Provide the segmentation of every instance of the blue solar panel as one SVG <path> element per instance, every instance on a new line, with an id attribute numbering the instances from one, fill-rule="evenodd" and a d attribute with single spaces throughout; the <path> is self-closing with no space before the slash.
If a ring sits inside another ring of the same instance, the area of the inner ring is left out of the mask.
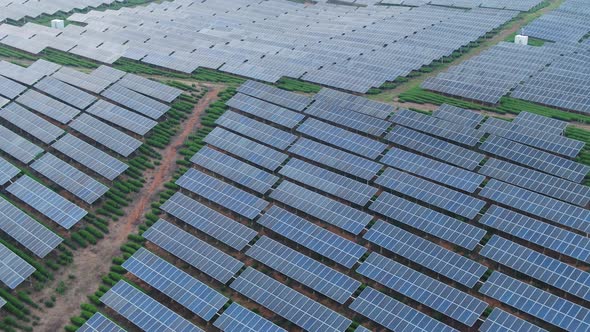
<path id="1" fill-rule="evenodd" d="M 141 248 L 121 266 L 151 286 L 155 288 L 190 310 L 193 313 L 207 321 L 211 320 L 220 309 L 228 302 L 228 298 L 222 295 L 213 289 L 144 248 Z"/>
<path id="2" fill-rule="evenodd" d="M 370 287 L 366 287 L 350 306 L 351 309 L 367 317 L 393 331 L 400 332 L 431 332 L 435 331 L 440 332 L 451 332 L 456 330 L 394 299 Z"/>
<path id="3" fill-rule="evenodd" d="M 500 331 L 507 332 L 546 332 L 546 330 L 540 328 L 530 323 L 525 320 L 510 314 L 498 308 L 494 308 L 492 312 L 480 327 L 479 330 L 481 332 L 496 332 Z"/>
<path id="4" fill-rule="evenodd" d="M 461 190 L 473 193 L 485 179 L 485 177 L 476 173 L 472 172 L 441 162 L 399 149 L 391 149 L 381 160 L 381 162 L 396 168 Z"/>
<path id="5" fill-rule="evenodd" d="M 194 169 L 189 169 L 183 176 L 176 181 L 177 185 L 216 203 L 249 219 L 254 219 L 269 204 L 266 201 L 222 181 Z"/>
<path id="6" fill-rule="evenodd" d="M 586 331 L 590 331 L 590 310 L 584 307 L 515 279 L 499 272 L 495 271 L 480 289 L 480 293 L 490 297 L 565 330 L 573 332 Z"/>
<path id="7" fill-rule="evenodd" d="M 275 87 L 254 81 L 249 80 L 243 84 L 238 88 L 238 92 L 258 98 L 281 106 L 299 111 L 301 111 L 312 101 L 309 97 L 280 89 Z"/>
<path id="8" fill-rule="evenodd" d="M 143 330 L 151 332 L 164 331 L 191 332 L 199 332 L 203 331 L 190 322 L 125 281 L 121 280 L 100 298 L 102 302 Z"/>
<path id="9" fill-rule="evenodd" d="M 371 215 L 334 200 L 285 180 L 271 193 L 270 197 L 282 203 L 302 211 L 323 221 L 334 225 L 354 234 L 359 234 L 373 218 Z"/>
<path id="10" fill-rule="evenodd" d="M 327 88 L 323 88 L 321 91 L 314 95 L 315 102 L 319 102 L 328 103 L 342 109 L 352 110 L 364 114 L 381 119 L 386 119 L 396 109 L 392 105 L 371 100 L 367 98 Z"/>
<path id="11" fill-rule="evenodd" d="M 402 229 L 382 221 L 378 221 L 364 236 L 365 239 L 394 253 L 423 266 L 460 283 L 468 287 L 473 287 L 482 276 L 487 271 L 487 267 L 451 251 L 419 237 Z"/>
<path id="12" fill-rule="evenodd" d="M 165 221 L 160 219 L 143 234 L 143 237 L 210 276 L 223 283 L 226 283 L 245 265 L 238 260 L 192 235 L 173 225 Z"/>
<path id="13" fill-rule="evenodd" d="M 92 95 L 52 77 L 46 77 L 34 85 L 35 88 L 49 95 L 81 110 L 85 109 L 98 99 Z"/>
<path id="14" fill-rule="evenodd" d="M 396 126 L 385 138 L 395 144 L 408 148 L 444 161 L 457 166 L 465 168 L 469 170 L 474 170 L 480 163 L 484 159 L 484 155 L 430 136 L 401 126 Z"/>
<path id="15" fill-rule="evenodd" d="M 590 238 L 585 237 L 549 224 L 540 221 L 501 207 L 493 205 L 486 212 L 479 222 L 485 225 L 530 242 L 584 262 L 590 263 Z"/>
<path id="16" fill-rule="evenodd" d="M 14 289 L 35 272 L 36 269 L 19 256 L 14 253 L 2 244 L 0 244 L 0 281 L 11 289 Z"/>
<path id="17" fill-rule="evenodd" d="M 296 181 L 320 190 L 340 198 L 362 206 L 366 205 L 369 200 L 376 194 L 377 188 L 368 185 L 339 174 L 297 159 L 293 158 L 284 166 L 280 169 L 280 174 Z"/>
<path id="18" fill-rule="evenodd" d="M 297 137 L 293 134 L 290 133 L 258 121 L 231 111 L 226 111 L 221 117 L 217 119 L 215 123 L 230 130 L 252 139 L 273 147 L 279 150 L 284 150 L 295 141 Z"/>
<path id="19" fill-rule="evenodd" d="M 478 199 L 434 183 L 394 169 L 389 167 L 376 181 L 376 183 L 389 189 L 422 201 L 430 205 L 440 208 L 469 219 L 473 219 L 485 205 L 484 201 Z"/>
<path id="20" fill-rule="evenodd" d="M 340 125 L 359 133 L 365 133 L 376 136 L 380 136 L 391 126 L 390 122 L 351 110 L 340 107 L 329 102 L 316 101 L 309 107 L 305 111 L 306 114 L 335 124 Z"/>
<path id="21" fill-rule="evenodd" d="M 348 268 L 350 268 L 362 257 L 367 250 L 365 247 L 359 245 L 354 242 L 341 237 L 298 216 L 276 206 L 272 206 L 257 222 L 262 225 L 283 236 Z"/>
<path id="22" fill-rule="evenodd" d="M 237 250 L 242 250 L 257 234 L 257 232 L 210 208 L 186 196 L 181 193 L 177 192 L 160 207 L 164 211 L 197 229 Z"/>
<path id="23" fill-rule="evenodd" d="M 191 158 L 191 162 L 223 176 L 246 187 L 262 194 L 266 193 L 279 179 L 278 177 L 265 171 L 234 158 L 209 147 L 204 147 Z"/>
<path id="24" fill-rule="evenodd" d="M 156 120 L 165 114 L 170 108 L 169 106 L 146 96 L 129 89 L 119 84 L 115 84 L 100 94 L 104 97 L 110 99 L 117 103 L 129 108 L 139 113 Z"/>
<path id="25" fill-rule="evenodd" d="M 590 300 L 590 273 L 583 271 L 572 266 L 523 246 L 495 235 L 494 235 L 480 252 L 481 255 L 508 267 L 569 293 L 588 301 Z"/>
<path id="26" fill-rule="evenodd" d="M 249 256 L 299 282 L 324 295 L 342 304 L 348 300 L 359 287 L 361 283 L 344 274 L 330 268 L 325 265 L 310 258 L 268 237 L 263 236 L 245 253 Z"/>
<path id="27" fill-rule="evenodd" d="M 20 173 L 20 170 L 4 159 L 5 158 L 0 157 L 0 186 L 1 186 L 7 183 L 16 176 Z"/>
<path id="28" fill-rule="evenodd" d="M 446 104 L 442 104 L 437 110 L 433 112 L 433 116 L 444 120 L 468 127 L 474 128 L 485 118 L 483 115 L 461 108 Z"/>
<path id="29" fill-rule="evenodd" d="M 590 210 L 559 201 L 540 194 L 492 179 L 480 193 L 481 196 L 497 202 L 555 222 L 590 234 Z"/>
<path id="30" fill-rule="evenodd" d="M 466 245 L 469 250 L 473 249 L 478 242 L 482 239 L 486 232 L 482 229 L 476 227 L 438 212 L 385 192 L 383 192 L 374 203 L 371 204 L 370 209 L 387 217 L 398 221 L 432 235 L 460 246 Z"/>
<path id="31" fill-rule="evenodd" d="M 236 303 L 232 303 L 214 323 L 214 326 L 225 332 L 286 332 L 286 330 L 276 325 L 270 321 L 247 309 Z"/>
<path id="32" fill-rule="evenodd" d="M 0 309 L 7 303 L 4 299 L 0 297 Z"/>
<path id="33" fill-rule="evenodd" d="M 370 160 L 308 139 L 300 138 L 294 145 L 289 148 L 289 152 L 339 171 L 358 177 L 365 180 L 370 180 L 377 174 L 382 167 L 379 163 Z"/>
<path id="34" fill-rule="evenodd" d="M 78 332 L 125 332 L 125 330 L 104 316 L 100 313 L 96 313 L 76 331 Z"/>
<path id="35" fill-rule="evenodd" d="M 340 331 L 344 331 L 352 324 L 350 320 L 325 306 L 317 302 L 281 283 L 266 275 L 250 267 L 249 267 L 231 284 L 231 288 L 304 329 L 311 332 Z"/>
<path id="36" fill-rule="evenodd" d="M 257 117 L 291 129 L 295 127 L 300 122 L 306 117 L 304 115 L 287 109 L 246 95 L 241 93 L 238 93 L 225 103 L 230 107 L 255 116 Z"/>
<path id="37" fill-rule="evenodd" d="M 359 134 L 354 133 L 346 130 L 312 118 L 308 118 L 305 122 L 297 127 L 298 132 L 339 148 L 349 151 L 370 159 L 374 159 L 381 155 L 388 145 Z"/>
<path id="38" fill-rule="evenodd" d="M 260 144 L 241 136 L 233 133 L 221 128 L 217 127 L 205 138 L 205 142 L 255 164 L 272 171 L 276 170 L 287 158 L 287 155 L 264 145 Z"/>

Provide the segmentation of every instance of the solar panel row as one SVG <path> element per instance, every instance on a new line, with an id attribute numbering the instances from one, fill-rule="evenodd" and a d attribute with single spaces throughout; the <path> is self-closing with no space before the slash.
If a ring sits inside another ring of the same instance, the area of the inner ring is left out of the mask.
<path id="1" fill-rule="evenodd" d="M 238 133 L 252 139 L 273 147 L 279 150 L 284 150 L 296 140 L 296 136 L 290 133 L 242 115 L 231 111 L 227 111 L 215 121 L 216 124 Z"/>
<path id="2" fill-rule="evenodd" d="M 270 332 L 286 332 L 286 330 L 278 326 L 255 313 L 234 302 L 224 311 L 220 317 L 215 320 L 214 326 L 225 332 L 259 331 Z"/>
<path id="3" fill-rule="evenodd" d="M 276 105 L 241 93 L 238 93 L 225 103 L 230 107 L 255 116 L 255 117 L 292 129 L 306 117 L 304 115 Z"/>
<path id="4" fill-rule="evenodd" d="M 125 332 L 125 330 L 101 314 L 97 312 L 76 331 L 83 332 Z"/>
<path id="5" fill-rule="evenodd" d="M 546 332 L 546 330 L 540 328 L 535 325 L 530 323 L 525 320 L 508 313 L 498 308 L 494 308 L 492 312 L 480 327 L 478 331 L 485 332 L 505 331 L 508 332 Z"/>
<path id="6" fill-rule="evenodd" d="M 36 269 L 19 256 L 14 253 L 1 243 L 0 245 L 0 281 L 11 289 L 15 289 L 19 285 L 36 271 Z"/>

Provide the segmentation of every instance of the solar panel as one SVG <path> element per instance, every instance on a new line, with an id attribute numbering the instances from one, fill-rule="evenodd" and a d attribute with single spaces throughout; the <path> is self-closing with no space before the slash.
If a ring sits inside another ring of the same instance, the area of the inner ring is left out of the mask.
<path id="1" fill-rule="evenodd" d="M 79 332 L 125 332 L 125 330 L 101 314 L 102 313 L 97 312 L 86 322 L 76 331 Z"/>
<path id="2" fill-rule="evenodd" d="M 210 276 L 215 279 L 225 284 L 245 265 L 238 260 L 192 235 L 173 225 L 161 219 L 143 233 L 143 237 Z"/>
<path id="3" fill-rule="evenodd" d="M 437 110 L 433 112 L 433 116 L 437 118 L 461 125 L 471 128 L 475 128 L 485 118 L 483 115 L 461 108 L 446 104 L 443 104 L 439 106 Z"/>
<path id="4" fill-rule="evenodd" d="M 0 110 L 0 117 L 11 123 L 22 130 L 46 144 L 49 144 L 55 140 L 65 132 L 65 131 L 15 103 L 11 103 Z"/>
<path id="5" fill-rule="evenodd" d="M 0 281 L 11 289 L 14 289 L 35 272 L 36 269 L 20 257 L 1 244 L 0 245 Z"/>
<path id="6" fill-rule="evenodd" d="M 16 99 L 16 102 L 50 118 L 55 120 L 63 124 L 67 124 L 76 116 L 80 113 L 80 110 L 59 101 L 34 90 L 30 89 Z"/>
<path id="7" fill-rule="evenodd" d="M 285 180 L 271 193 L 270 197 L 282 203 L 304 212 L 325 222 L 333 225 L 354 234 L 359 234 L 373 218 L 371 215 L 334 200 Z"/>
<path id="8" fill-rule="evenodd" d="M 418 331 L 427 332 L 431 331 L 450 332 L 456 330 L 388 296 L 370 287 L 366 287 L 350 306 L 352 310 L 365 316 L 387 328 L 392 331 L 401 332 L 411 332 Z"/>
<path id="9" fill-rule="evenodd" d="M 390 122 L 351 110 L 339 107 L 329 102 L 316 101 L 309 107 L 305 111 L 306 114 L 329 122 L 349 128 L 358 133 L 365 133 L 376 136 L 380 136 L 391 126 Z"/>
<path id="10" fill-rule="evenodd" d="M 137 75 L 127 74 L 117 83 L 123 86 L 134 91 L 153 98 L 169 103 L 173 102 L 178 97 L 182 94 L 182 90 L 157 82 Z"/>
<path id="11" fill-rule="evenodd" d="M 346 130 L 312 118 L 307 118 L 297 129 L 298 132 L 326 143 L 349 151 L 370 159 L 374 159 L 381 155 L 388 145 L 381 142 Z"/>
<path id="12" fill-rule="evenodd" d="M 352 110 L 364 114 L 384 120 L 395 110 L 394 106 L 384 103 L 378 102 L 362 97 L 327 88 L 324 88 L 313 97 L 316 102 L 320 101 L 331 104 L 339 108 Z"/>
<path id="13" fill-rule="evenodd" d="M 364 236 L 365 239 L 392 252 L 460 283 L 468 287 L 473 287 L 486 271 L 487 267 L 451 251 L 419 237 L 402 229 L 382 221 L 378 221 Z"/>
<path id="14" fill-rule="evenodd" d="M 478 143 L 484 134 L 483 132 L 467 127 L 439 119 L 435 117 L 404 109 L 395 113 L 391 120 L 392 122 L 421 132 L 446 139 L 457 143 L 473 147 Z"/>
<path id="15" fill-rule="evenodd" d="M 192 331 L 199 332 L 203 331 L 187 320 L 125 281 L 121 280 L 101 297 L 100 301 L 131 322 L 140 328 L 146 331 L 177 331 L 187 332 Z"/>
<path id="16" fill-rule="evenodd" d="M 498 206 L 492 205 L 478 222 L 511 235 L 576 259 L 586 262 L 590 262 L 590 239 L 580 235 L 540 221 Z"/>
<path id="17" fill-rule="evenodd" d="M 21 177 L 7 188 L 8 192 L 27 204 L 64 228 L 69 229 L 80 221 L 87 213 L 85 210 L 70 202 L 55 192 L 29 177 L 25 175 Z"/>
<path id="18" fill-rule="evenodd" d="M 25 213 L 0 196 L 0 229 L 36 255 L 41 258 L 43 258 L 57 247 L 63 240 L 63 239 Z"/>
<path id="19" fill-rule="evenodd" d="M 475 152 L 470 150 L 424 134 L 415 131 L 401 126 L 396 126 L 385 138 L 393 143 L 419 152 L 469 170 L 474 170 L 484 158 L 484 155 Z"/>
<path id="20" fill-rule="evenodd" d="M 14 99 L 27 89 L 27 87 L 0 75 L 0 95 L 10 100 Z"/>
<path id="21" fill-rule="evenodd" d="M 276 206 L 272 206 L 257 222 L 267 228 L 309 249 L 334 261 L 350 269 L 364 254 L 368 249 L 333 233 L 298 216 Z"/>
<path id="22" fill-rule="evenodd" d="M 319 332 L 328 331 L 344 331 L 352 324 L 350 320 L 334 311 L 283 284 L 264 274 L 250 267 L 249 267 L 231 284 L 231 288 L 304 329 L 311 332 L 315 331 Z"/>
<path id="23" fill-rule="evenodd" d="M 242 250 L 257 234 L 257 232 L 194 200 L 186 196 L 181 193 L 177 192 L 161 206 L 162 210 L 190 225 L 202 232 L 209 235 L 233 248 L 237 250 Z"/>
<path id="24" fill-rule="evenodd" d="M 287 155 L 271 148 L 255 142 L 239 135 L 233 133 L 221 128 L 217 127 L 205 137 L 205 142 L 255 164 L 272 171 L 276 170 L 287 158 Z"/>
<path id="25" fill-rule="evenodd" d="M 347 301 L 359 287 L 361 283 L 347 276 L 284 245 L 263 235 L 245 254 L 259 261 L 269 267 L 336 301 L 341 304 Z"/>
<path id="26" fill-rule="evenodd" d="M 308 97 L 279 89 L 259 82 L 249 80 L 243 84 L 238 88 L 238 92 L 270 102 L 274 104 L 298 111 L 302 111 L 311 101 Z"/>
<path id="27" fill-rule="evenodd" d="M 159 119 L 163 115 L 171 108 L 167 105 L 124 87 L 118 83 L 116 83 L 110 87 L 101 94 L 102 96 L 130 109 L 155 120 Z"/>
<path id="28" fill-rule="evenodd" d="M 378 163 L 329 146 L 304 138 L 300 138 L 289 148 L 289 152 L 302 157 L 340 171 L 357 177 L 367 181 L 373 178 L 380 170 L 383 166 Z"/>
<path id="29" fill-rule="evenodd" d="M 5 61 L 0 61 L 0 75 L 26 85 L 32 85 L 44 76 L 44 74 L 29 69 L 13 63 Z"/>
<path id="30" fill-rule="evenodd" d="M 66 67 L 62 67 L 51 76 L 61 81 L 88 91 L 98 94 L 108 87 L 111 83 L 107 80 Z"/>
<path id="31" fill-rule="evenodd" d="M 527 167 L 535 169 L 575 182 L 580 183 L 590 171 L 590 166 L 584 165 L 568 159 L 561 157 L 515 142 L 493 135 L 480 146 L 480 150 L 487 152 L 500 157 L 510 160 Z"/>
<path id="32" fill-rule="evenodd" d="M 227 308 L 219 318 L 214 321 L 214 326 L 224 332 L 240 332 L 249 331 L 254 332 L 258 331 L 263 332 L 286 332 L 286 330 L 278 326 L 255 313 L 234 302 Z"/>
<path id="33" fill-rule="evenodd" d="M 538 327 L 530 323 L 525 320 L 508 313 L 498 308 L 494 308 L 492 312 L 480 327 L 479 330 L 481 332 L 494 332 L 498 331 L 513 332 L 546 332 L 546 330 Z"/>
<path id="34" fill-rule="evenodd" d="M 520 112 L 517 116 L 512 122 L 513 123 L 536 129 L 537 130 L 556 135 L 561 135 L 569 124 L 568 122 L 547 117 L 527 112 Z"/>
<path id="35" fill-rule="evenodd" d="M 231 111 L 227 111 L 215 121 L 216 124 L 238 133 L 242 135 L 273 147 L 279 150 L 284 150 L 295 141 L 297 137 L 290 133 L 239 114 Z"/>
<path id="36" fill-rule="evenodd" d="M 381 160 L 383 163 L 396 168 L 458 189 L 473 193 L 485 179 L 485 177 L 469 171 L 444 163 L 412 153 L 399 149 L 390 149 Z"/>
<path id="37" fill-rule="evenodd" d="M 187 273 L 178 268 L 144 248 L 140 248 L 121 266 L 151 286 L 155 288 L 190 310 L 191 312 L 209 322 L 229 299 L 227 298 L 205 284 L 194 278 Z"/>
<path id="38" fill-rule="evenodd" d="M 586 331 L 590 330 L 590 310 L 584 307 L 552 294 L 512 278 L 495 270 L 479 291 L 483 294 L 531 315 L 551 324 L 568 331 Z"/>
<path id="39" fill-rule="evenodd" d="M 498 236 L 494 235 L 480 252 L 481 255 L 508 267 L 581 298 L 587 301 L 590 300 L 590 273 L 580 270 L 560 261 Z"/>
<path id="40" fill-rule="evenodd" d="M 511 207 L 572 228 L 588 233 L 590 232 L 590 211 L 540 194 L 492 179 L 488 183 L 480 193 L 481 196 Z"/>
<path id="41" fill-rule="evenodd" d="M 537 171 L 533 170 L 504 161 L 491 158 L 479 171 L 479 173 L 527 189 L 555 198 L 584 207 L 590 202 L 590 187 L 575 183 L 556 177 Z"/>
<path id="42" fill-rule="evenodd" d="M 38 172 L 60 186 L 87 203 L 92 204 L 106 193 L 109 188 L 101 183 L 55 156 L 49 153 L 46 153 L 32 164 L 31 168 Z"/>
<path id="43" fill-rule="evenodd" d="M 3 158 L 1 156 L 0 158 L 0 186 L 3 186 L 20 173 L 20 169 L 14 166 Z"/>
<path id="44" fill-rule="evenodd" d="M 67 134 L 52 145 L 53 148 L 102 176 L 111 181 L 115 179 L 127 169 L 128 165 L 80 139 L 75 136 L 70 134 Z"/>
<path id="45" fill-rule="evenodd" d="M 9 155 L 22 162 L 26 164 L 30 163 L 33 160 L 40 154 L 44 152 L 44 150 L 36 145 L 23 138 L 10 130 L 0 125 L 0 149 Z"/>
<path id="46" fill-rule="evenodd" d="M 101 99 L 89 107 L 86 112 L 120 127 L 128 130 L 142 136 L 146 134 L 156 126 L 157 122 L 151 119 L 130 111 L 126 109 Z"/>
<path id="47" fill-rule="evenodd" d="M 238 93 L 225 103 L 230 107 L 255 116 L 258 118 L 292 129 L 306 117 L 304 115 L 273 104 L 241 93 Z"/>
<path id="48" fill-rule="evenodd" d="M 399 197 L 383 192 L 374 203 L 371 204 L 370 209 L 385 216 L 442 239 L 460 246 L 467 246 L 466 249 L 473 249 L 486 233 L 484 230 L 470 225 L 466 223 Z"/>
<path id="49" fill-rule="evenodd" d="M 177 185 L 205 198 L 230 210 L 249 219 L 254 219 L 269 203 L 260 198 L 206 174 L 194 169 L 189 169 L 183 176 L 176 181 Z"/>
<path id="50" fill-rule="evenodd" d="M 92 76 L 98 77 L 104 80 L 108 80 L 110 83 L 114 83 L 121 79 L 121 78 L 127 74 L 125 71 L 122 71 L 105 65 L 101 65 L 90 73 L 91 77 Z"/>
<path id="51" fill-rule="evenodd" d="M 439 281 L 387 258 L 376 253 L 372 253 L 357 270 L 357 272 L 388 287 L 393 290 L 411 298 L 418 302 L 436 310 L 468 326 L 473 326 L 487 307 L 487 303 L 466 293 L 460 291 Z"/>
<path id="52" fill-rule="evenodd" d="M 98 99 L 92 95 L 72 86 L 65 83 L 52 77 L 45 77 L 33 86 L 37 89 L 49 95 L 70 105 L 82 110 L 85 109 Z"/>
<path id="53" fill-rule="evenodd" d="M 7 303 L 5 299 L 4 301 L 4 299 L 0 297 L 0 309 Z"/>
<path id="54" fill-rule="evenodd" d="M 383 174 L 375 182 L 384 187 L 440 208 L 472 220 L 487 203 L 483 201 L 434 183 L 388 167 Z M 437 214 L 439 213 L 429 212 L 431 214 Z"/>
<path id="55" fill-rule="evenodd" d="M 284 166 L 280 169 L 280 174 L 294 180 L 356 204 L 363 206 L 376 194 L 377 189 L 367 184 L 362 183 L 345 176 L 338 174 L 317 166 L 308 163 L 298 159 L 293 158 Z"/>
<path id="56" fill-rule="evenodd" d="M 83 114 L 75 119 L 70 125 L 71 128 L 85 135 L 100 144 L 125 157 L 127 157 L 142 145 L 142 142 L 122 132 L 87 114 Z"/>

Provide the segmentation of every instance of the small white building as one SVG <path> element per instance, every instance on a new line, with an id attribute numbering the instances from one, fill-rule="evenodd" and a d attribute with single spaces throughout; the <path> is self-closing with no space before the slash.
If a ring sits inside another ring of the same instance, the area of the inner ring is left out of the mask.
<path id="1" fill-rule="evenodd" d="M 65 27 L 65 25 L 64 20 L 55 19 L 51 21 L 51 27 L 55 29 L 64 29 Z"/>
<path id="2" fill-rule="evenodd" d="M 528 36 L 520 35 L 516 35 L 515 38 L 514 42 L 517 44 L 522 45 L 528 45 Z"/>

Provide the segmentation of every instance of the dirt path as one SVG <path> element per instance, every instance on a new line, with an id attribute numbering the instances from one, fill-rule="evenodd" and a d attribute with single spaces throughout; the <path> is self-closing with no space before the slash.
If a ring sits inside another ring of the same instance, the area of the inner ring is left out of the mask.
<path id="1" fill-rule="evenodd" d="M 135 230 L 142 217 L 150 208 L 150 204 L 153 198 L 166 182 L 170 180 L 177 166 L 178 151 L 191 133 L 200 127 L 199 119 L 209 104 L 217 100 L 221 88 L 217 86 L 212 86 L 209 91 L 196 106 L 191 116 L 183 125 L 182 131 L 177 135 L 166 149 L 160 152 L 162 156 L 162 163 L 146 175 L 146 182 L 144 188 L 135 198 L 133 203 L 125 211 L 125 216 L 110 225 L 110 233 L 96 245 L 74 251 L 74 261 L 71 266 L 56 273 L 54 282 L 46 287 L 40 292 L 33 294 L 33 300 L 41 306 L 42 310 L 34 310 L 32 314 L 41 318 L 39 324 L 33 329 L 36 331 L 44 331 L 48 332 L 63 331 L 63 327 L 69 323 L 69 318 L 79 312 L 79 304 L 87 302 L 86 296 L 95 292 L 100 284 L 102 276 L 109 272 L 112 258 L 120 254 L 120 246 L 126 242 L 127 236 Z M 63 295 L 56 294 L 55 290 L 60 281 L 65 281 L 67 289 Z M 53 295 L 57 297 L 53 308 L 47 308 L 41 303 Z"/>

